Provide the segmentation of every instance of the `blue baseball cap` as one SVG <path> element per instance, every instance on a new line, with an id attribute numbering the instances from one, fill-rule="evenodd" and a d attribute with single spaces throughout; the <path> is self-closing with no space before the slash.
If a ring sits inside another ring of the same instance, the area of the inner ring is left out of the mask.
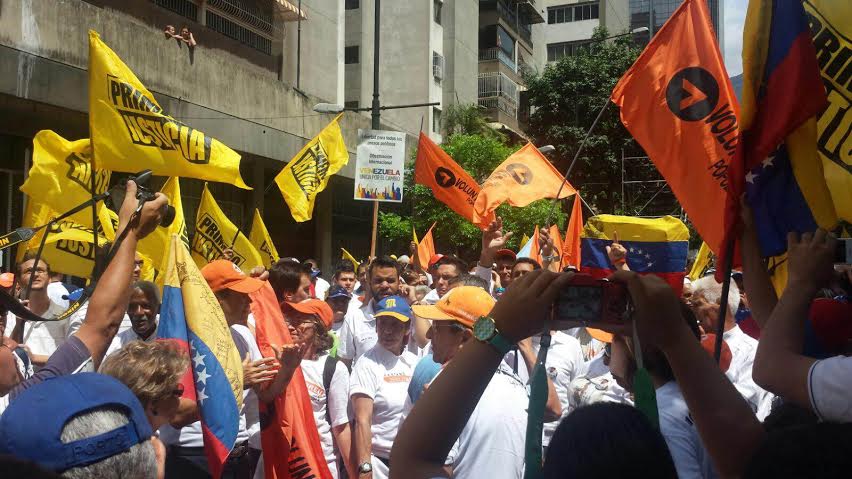
<path id="1" fill-rule="evenodd" d="M 31 461 L 47 469 L 58 472 L 95 463 L 125 451 L 138 444 L 150 439 L 153 432 L 142 405 L 136 397 L 124 384 L 112 377 L 96 373 L 81 373 L 54 378 L 36 384 L 19 394 L 0 417 L 0 453 Z M 89 438 L 63 443 L 60 438 L 63 427 L 75 416 L 102 407 L 115 408 L 122 411 L 128 416 L 129 422 L 121 427 Z"/>
<path id="2" fill-rule="evenodd" d="M 335 285 L 330 288 L 328 292 L 327 299 L 342 298 L 340 297 L 350 298 L 351 300 L 352 295 L 347 289 L 339 285 Z"/>
<path id="3" fill-rule="evenodd" d="M 374 317 L 378 318 L 383 316 L 392 317 L 403 322 L 408 322 L 411 318 L 413 313 L 406 299 L 400 296 L 393 295 L 381 299 L 374 304 Z"/>

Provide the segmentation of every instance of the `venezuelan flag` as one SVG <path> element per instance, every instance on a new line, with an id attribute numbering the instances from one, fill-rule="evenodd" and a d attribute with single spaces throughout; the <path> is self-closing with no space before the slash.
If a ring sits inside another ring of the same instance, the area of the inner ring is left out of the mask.
<path id="1" fill-rule="evenodd" d="M 606 252 L 606 247 L 612 244 L 616 234 L 620 244 L 627 249 L 627 264 L 630 269 L 641 274 L 655 274 L 669 283 L 676 292 L 681 293 L 687 260 L 689 231 L 679 219 L 669 216 L 653 219 L 611 215 L 598 215 L 588 219 L 581 236 L 581 246 L 582 252 L 581 271 L 597 278 L 604 278 L 615 272 Z"/>
<path id="2" fill-rule="evenodd" d="M 731 184 L 740 192 L 745 191 L 747 201 L 753 210 L 763 256 L 777 256 L 786 252 L 786 233 L 813 231 L 818 227 L 831 228 L 837 223 L 837 217 L 825 179 L 817 147 L 817 132 L 816 117 L 826 106 L 826 96 L 805 11 L 800 1 L 779 0 L 752 0 L 749 5 L 744 34 L 745 42 L 743 52 L 744 79 L 741 121 L 745 167 L 738 178 L 731 178 Z"/>
<path id="3" fill-rule="evenodd" d="M 197 399 L 201 419 L 204 446 L 211 475 L 215 478 L 220 477 L 225 462 L 236 441 L 242 400 L 243 382 L 241 361 L 223 313 L 213 293 L 202 276 L 185 245 L 177 235 L 173 235 L 169 252 L 158 331 L 158 339 L 174 339 L 186 350 L 190 358 L 191 380 L 189 387 L 185 387 L 185 397 Z"/>

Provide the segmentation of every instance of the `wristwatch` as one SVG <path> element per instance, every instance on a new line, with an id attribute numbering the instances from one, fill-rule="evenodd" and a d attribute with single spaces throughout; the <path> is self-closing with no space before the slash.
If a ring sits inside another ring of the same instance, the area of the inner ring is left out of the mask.
<path id="1" fill-rule="evenodd" d="M 473 326 L 473 334 L 475 338 L 490 345 L 498 351 L 501 355 L 505 355 L 513 348 L 514 344 L 497 330 L 496 325 L 493 319 L 484 315 L 476 321 Z"/>
<path id="2" fill-rule="evenodd" d="M 367 474 L 372 472 L 372 466 L 370 462 L 363 462 L 365 463 L 361 463 L 358 467 L 358 471 L 359 475 L 362 474 Z"/>

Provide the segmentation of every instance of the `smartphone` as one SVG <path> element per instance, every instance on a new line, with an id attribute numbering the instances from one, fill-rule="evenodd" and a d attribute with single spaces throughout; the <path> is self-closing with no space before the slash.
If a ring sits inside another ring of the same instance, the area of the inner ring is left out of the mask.
<path id="1" fill-rule="evenodd" d="M 623 322 L 630 298 L 626 288 L 623 284 L 595 278 L 585 274 L 576 274 L 560 293 L 554 306 L 554 320 L 561 321 L 571 321 L 589 324 L 599 322 Z"/>

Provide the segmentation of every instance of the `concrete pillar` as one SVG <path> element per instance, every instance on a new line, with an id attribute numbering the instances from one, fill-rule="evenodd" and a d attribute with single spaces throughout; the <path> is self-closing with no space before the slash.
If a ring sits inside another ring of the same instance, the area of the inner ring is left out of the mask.
<path id="1" fill-rule="evenodd" d="M 313 220 L 315 228 L 315 244 L 314 255 L 319 262 L 326 278 L 334 265 L 332 253 L 333 214 L 332 193 L 332 189 L 336 186 L 329 184 L 326 190 L 317 195 L 314 210 Z"/>
<path id="2" fill-rule="evenodd" d="M 207 0 L 201 0 L 198 6 L 198 17 L 197 22 L 202 25 L 206 26 L 206 16 L 207 4 Z"/>

